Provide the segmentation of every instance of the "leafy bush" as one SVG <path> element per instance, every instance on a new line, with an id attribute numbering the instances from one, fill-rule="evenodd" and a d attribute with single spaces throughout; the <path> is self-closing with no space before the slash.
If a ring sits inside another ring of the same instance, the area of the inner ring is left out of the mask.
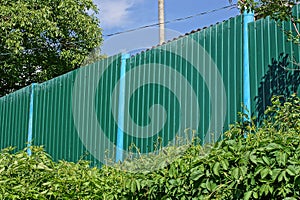
<path id="1" fill-rule="evenodd" d="M 112 167 L 104 166 L 100 169 L 89 167 L 89 163 L 82 161 L 71 163 L 63 161 L 56 163 L 40 148 L 34 147 L 32 156 L 28 157 L 24 151 L 14 154 L 10 153 L 11 149 L 2 150 L 0 161 L 0 199 L 7 199 L 223 199 L 299 199 L 300 195 L 300 101 L 298 97 L 292 96 L 283 102 L 281 97 L 273 98 L 271 107 L 266 110 L 264 120 L 261 126 L 257 127 L 252 123 L 236 123 L 226 134 L 225 139 L 210 146 L 203 147 L 196 145 L 181 147 L 167 147 L 155 155 L 144 157 L 129 159 Z M 150 166 L 163 166 L 157 170 Z"/>
<path id="2" fill-rule="evenodd" d="M 85 161 L 80 161 L 76 164 L 71 162 L 61 161 L 57 163 L 53 162 L 50 156 L 45 153 L 41 147 L 32 147 L 32 156 L 27 155 L 26 151 L 22 151 L 12 154 L 13 148 L 8 148 L 1 151 L 0 158 L 0 199 L 99 199 L 101 196 L 97 183 L 99 183 L 98 177 L 100 177 L 100 171 L 96 168 L 90 168 L 89 163 Z"/>
<path id="3" fill-rule="evenodd" d="M 223 140 L 214 144 L 213 148 L 204 148 L 198 145 L 193 146 L 186 150 L 182 156 L 176 159 L 166 167 L 157 171 L 141 173 L 127 173 L 121 172 L 122 180 L 119 185 L 112 189 L 109 193 L 117 195 L 116 199 L 219 199 L 299 199 L 300 195 L 300 102 L 299 97 L 293 96 L 283 101 L 283 97 L 272 98 L 272 106 L 267 109 L 265 113 L 265 118 L 261 127 L 257 127 L 253 124 L 245 123 L 238 123 L 225 133 L 227 137 Z M 160 158 L 155 158 L 147 164 L 149 165 Z M 141 160 L 135 162 L 137 167 Z M 122 165 L 126 165 L 125 161 Z"/>

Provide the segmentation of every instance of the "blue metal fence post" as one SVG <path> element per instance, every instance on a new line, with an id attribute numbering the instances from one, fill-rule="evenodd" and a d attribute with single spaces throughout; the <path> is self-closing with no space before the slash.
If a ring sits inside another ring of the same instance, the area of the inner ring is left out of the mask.
<path id="1" fill-rule="evenodd" d="M 251 105 L 250 86 L 250 75 L 249 56 L 249 35 L 248 24 L 254 21 L 254 12 L 247 10 L 245 10 L 243 14 L 243 103 L 245 107 L 244 113 L 248 112 L 245 110 L 247 109 L 250 115 L 251 115 Z M 247 116 L 249 117 L 244 119 L 244 120 L 249 121 L 251 117 L 252 116 Z"/>
<path id="2" fill-rule="evenodd" d="M 30 147 L 32 142 L 32 138 L 33 124 L 33 115 L 34 107 L 33 109 L 34 105 L 34 88 L 36 84 L 34 83 L 32 83 L 30 93 L 30 98 L 29 111 L 29 115 L 28 130 L 27 147 L 28 147 L 27 149 L 27 153 L 30 157 L 31 155 L 31 151 Z"/>
<path id="3" fill-rule="evenodd" d="M 124 114 L 125 94 L 125 79 L 122 79 L 123 76 L 124 78 L 126 71 L 126 58 L 127 60 L 130 56 L 130 54 L 122 54 L 121 61 L 120 83 L 119 93 L 118 112 L 118 124 L 117 139 L 116 158 L 116 162 L 121 161 L 123 161 L 123 156 L 124 136 L 124 131 L 123 133 L 124 127 Z"/>

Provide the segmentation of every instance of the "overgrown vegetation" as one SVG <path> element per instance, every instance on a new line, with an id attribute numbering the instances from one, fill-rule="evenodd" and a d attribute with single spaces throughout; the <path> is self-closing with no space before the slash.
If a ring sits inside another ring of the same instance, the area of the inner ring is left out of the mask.
<path id="1" fill-rule="evenodd" d="M 88 162 L 80 161 L 76 164 L 63 161 L 57 163 L 53 162 L 49 156 L 38 147 L 33 148 L 33 155 L 29 158 L 24 151 L 14 154 L 10 153 L 11 149 L 2 150 L 0 161 L 0 199 L 7 199 L 223 199 L 299 199 L 300 195 L 300 99 L 295 96 L 286 99 L 282 97 L 273 98 L 272 104 L 265 112 L 264 121 L 260 127 L 255 127 L 254 123 L 236 123 L 226 134 L 226 138 L 210 147 L 204 148 L 196 144 L 184 149 L 177 147 L 169 147 L 163 150 L 155 156 L 147 158 L 132 159 L 113 167 L 105 166 L 101 169 L 90 168 Z M 169 163 L 166 162 L 169 155 L 177 151 L 176 155 L 180 155 Z M 162 168 L 155 170 L 148 170 L 155 164 L 162 164 Z M 142 170 L 131 170 L 141 168 Z"/>

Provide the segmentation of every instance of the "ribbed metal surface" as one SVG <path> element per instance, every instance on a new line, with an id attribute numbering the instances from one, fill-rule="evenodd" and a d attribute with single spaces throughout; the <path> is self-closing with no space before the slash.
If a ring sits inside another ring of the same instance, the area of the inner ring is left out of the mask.
<path id="1" fill-rule="evenodd" d="M 73 124 L 72 113 L 72 88 L 76 71 L 74 71 L 41 84 L 37 85 L 34 94 L 34 111 L 33 134 L 33 144 L 38 145 L 44 145 L 46 151 L 56 159 L 64 159 L 72 161 L 78 160 L 84 153 L 83 146 L 78 137 Z"/>
<path id="2" fill-rule="evenodd" d="M 129 112 L 133 122 L 127 123 L 126 132 L 125 147 L 133 143 L 139 147 L 141 152 L 146 152 L 153 150 L 154 146 L 157 141 L 157 137 L 161 137 L 165 146 L 176 139 L 176 136 L 185 137 L 185 133 L 189 133 L 193 130 L 195 130 L 202 143 L 214 141 L 220 138 L 222 131 L 228 129 L 228 125 L 236 120 L 237 112 L 241 111 L 242 93 L 242 17 L 238 17 L 195 33 L 186 36 L 179 39 L 137 55 L 131 58 L 127 66 L 127 75 L 128 79 L 126 83 L 127 93 L 126 99 L 130 109 Z"/>
<path id="3" fill-rule="evenodd" d="M 91 160 L 93 165 L 101 164 L 93 155 L 97 155 L 97 151 L 100 145 L 105 145 L 105 143 L 93 143 L 96 136 L 93 127 L 92 121 L 88 122 L 84 119 L 86 115 L 94 115 L 88 112 L 84 105 L 92 106 L 91 99 L 95 101 L 95 107 L 91 110 L 98 116 L 99 124 L 111 141 L 115 141 L 116 127 L 112 120 L 109 108 L 114 106 L 110 106 L 110 93 L 119 75 L 119 71 L 118 67 L 120 60 L 119 56 L 114 56 L 105 60 L 83 68 L 79 69 L 36 86 L 35 95 L 33 140 L 35 145 L 44 145 L 47 152 L 56 160 L 61 159 L 72 161 L 76 161 L 83 157 L 86 159 Z M 105 76 L 100 77 L 99 82 L 95 80 L 102 69 Z M 81 91 L 80 97 L 75 95 L 76 91 Z M 81 123 L 80 127 L 77 123 Z"/>
<path id="4" fill-rule="evenodd" d="M 30 88 L 29 86 L 18 91 L 1 98 L 0 99 L 0 148 L 5 148 L 9 146 L 17 147 L 17 149 L 21 149 L 25 148 L 27 142 L 28 124 L 29 114 Z"/>
<path id="5" fill-rule="evenodd" d="M 273 95 L 288 95 L 296 91 L 300 81 L 299 71 L 294 71 L 299 67 L 300 55 L 299 46 L 287 41 L 287 37 L 283 30 L 291 30 L 295 31 L 291 23 L 283 23 L 282 26 L 277 24 L 272 20 L 265 18 L 249 24 L 250 34 L 250 68 L 252 111 L 259 117 L 261 117 L 263 112 L 268 105 L 270 105 L 270 100 Z M 299 5 L 294 7 L 294 13 L 296 16 L 300 16 L 299 9 L 300 9 Z"/>
<path id="6" fill-rule="evenodd" d="M 95 163 L 99 160 L 104 163 L 105 157 L 113 159 L 115 152 L 115 147 L 118 127 L 117 115 L 124 115 L 124 154 L 133 142 L 140 149 L 141 153 L 152 151 L 159 136 L 165 145 L 179 137 L 187 137 L 184 135 L 194 129 L 203 142 L 211 142 L 220 138 L 221 131 L 228 129 L 228 123 L 233 123 L 236 119 L 236 113 L 241 110 L 240 104 L 242 100 L 242 58 L 242 23 L 241 16 L 228 21 L 195 33 L 186 36 L 162 46 L 158 47 L 137 55 L 127 60 L 125 79 L 125 113 L 118 113 L 120 73 L 120 56 L 116 56 L 67 74 L 39 85 L 36 87 L 35 98 L 34 144 L 44 144 L 47 151 L 56 159 L 78 160 L 87 150 L 91 156 L 87 157 Z"/>

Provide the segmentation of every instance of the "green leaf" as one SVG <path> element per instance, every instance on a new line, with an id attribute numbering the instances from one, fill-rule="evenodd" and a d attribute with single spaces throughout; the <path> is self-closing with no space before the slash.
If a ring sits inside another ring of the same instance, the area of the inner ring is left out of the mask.
<path id="1" fill-rule="evenodd" d="M 140 180 L 136 180 L 137 191 L 138 190 L 139 192 L 141 188 L 140 181 Z"/>
<path id="2" fill-rule="evenodd" d="M 217 162 L 214 164 L 213 171 L 213 173 L 218 176 L 219 176 L 220 164 L 221 163 Z"/>
<path id="3" fill-rule="evenodd" d="M 266 169 L 262 169 L 260 172 L 261 176 L 262 179 L 266 178 L 266 177 L 269 173 L 270 170 L 268 168 L 264 168 Z"/>
<path id="4" fill-rule="evenodd" d="M 266 165 L 270 165 L 270 163 L 269 159 L 265 156 L 262 157 L 262 158 Z"/>
<path id="5" fill-rule="evenodd" d="M 268 195 L 269 191 L 269 185 L 265 184 L 261 186 L 259 192 L 260 190 L 260 194 L 262 197 L 263 194 Z"/>
<path id="6" fill-rule="evenodd" d="M 206 188 L 211 192 L 216 188 L 216 184 L 214 182 L 210 181 L 208 180 L 210 179 L 207 179 L 206 184 Z"/>
<path id="7" fill-rule="evenodd" d="M 244 200 L 249 200 L 252 195 L 253 191 L 249 191 L 245 193 L 244 196 Z"/>
<path id="8" fill-rule="evenodd" d="M 271 176 L 273 181 L 275 181 L 282 170 L 283 169 L 273 169 L 272 171 L 272 175 Z"/>
<path id="9" fill-rule="evenodd" d="M 177 186 L 177 181 L 174 179 L 172 179 L 168 181 L 171 185 Z"/>
<path id="10" fill-rule="evenodd" d="M 48 193 L 49 190 L 44 190 L 46 191 L 43 191 L 39 194 L 43 194 L 43 195 Z"/>
<path id="11" fill-rule="evenodd" d="M 284 179 L 286 179 L 286 171 L 282 171 L 278 177 L 278 182 L 280 182 Z"/>
<path id="12" fill-rule="evenodd" d="M 272 143 L 268 144 L 268 146 L 266 148 L 267 151 L 271 151 L 279 149 L 282 149 L 282 146 L 279 144 L 275 143 Z"/>
<path id="13" fill-rule="evenodd" d="M 191 180 L 196 181 L 200 179 L 200 178 L 204 176 L 204 172 L 199 170 L 195 170 L 197 171 L 192 172 L 190 176 L 191 178 Z"/>
<path id="14" fill-rule="evenodd" d="M 134 180 L 132 181 L 131 182 L 131 192 L 134 193 L 135 193 L 136 189 L 137 189 L 137 185 L 135 180 Z"/>
<path id="15" fill-rule="evenodd" d="M 257 192 L 253 192 L 253 197 L 256 199 L 258 199 L 259 196 Z"/>
<path id="16" fill-rule="evenodd" d="M 229 163 L 228 160 L 225 159 L 221 161 L 222 168 L 225 170 L 228 170 Z"/>
<path id="17" fill-rule="evenodd" d="M 251 162 L 254 162 L 252 163 L 257 164 L 257 157 L 253 152 L 252 154 L 251 152 L 250 157 Z"/>
<path id="18" fill-rule="evenodd" d="M 239 171 L 239 167 L 238 169 L 237 167 L 232 170 L 232 175 L 235 180 L 238 180 L 240 178 Z"/>
<path id="19" fill-rule="evenodd" d="M 296 170 L 294 166 L 289 165 L 286 170 L 287 173 L 291 176 L 296 176 L 297 174 Z"/>

